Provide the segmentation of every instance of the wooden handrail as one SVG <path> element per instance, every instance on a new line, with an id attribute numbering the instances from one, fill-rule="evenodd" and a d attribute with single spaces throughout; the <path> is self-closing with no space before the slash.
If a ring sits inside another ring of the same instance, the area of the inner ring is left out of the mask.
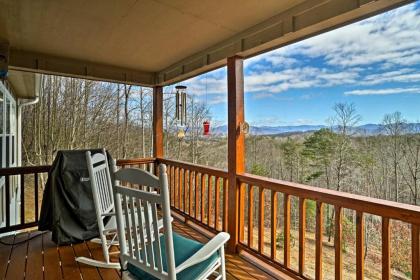
<path id="1" fill-rule="evenodd" d="M 44 173 L 49 172 L 51 165 L 44 165 L 40 166 L 32 166 L 16 167 L 0 168 L 0 176 L 17 175 L 25 174 Z"/>
<path id="2" fill-rule="evenodd" d="M 262 187 L 302 198 L 314 200 L 333 205 L 338 205 L 344 208 L 352 209 L 358 211 L 399 220 L 406 222 L 420 225 L 420 206 L 412 205 L 374 198 L 332 190 L 274 179 L 270 179 L 265 177 L 245 173 L 243 174 L 238 174 L 238 179 L 243 183 Z"/>
<path id="3" fill-rule="evenodd" d="M 156 159 L 154 158 L 135 158 L 133 159 L 118 159 L 116 162 L 117 166 L 131 165 L 144 164 L 155 163 Z"/>
<path id="4" fill-rule="evenodd" d="M 196 172 L 208 174 L 219 177 L 223 178 L 227 178 L 228 174 L 229 173 L 225 170 L 207 166 L 189 163 L 181 161 L 171 160 L 172 159 L 157 158 L 156 160 L 159 165 L 161 163 L 173 166 L 181 167 L 185 169 L 191 170 Z"/>

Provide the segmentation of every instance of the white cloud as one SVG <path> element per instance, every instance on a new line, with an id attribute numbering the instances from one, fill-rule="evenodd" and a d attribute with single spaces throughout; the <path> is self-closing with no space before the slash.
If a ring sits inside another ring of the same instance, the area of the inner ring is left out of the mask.
<path id="1" fill-rule="evenodd" d="M 406 6 L 369 19 L 334 30 L 306 40 L 283 49 L 282 53 L 285 55 L 292 55 L 299 54 L 311 57 L 323 57 L 328 64 L 334 66 L 348 67 L 352 66 L 369 65 L 375 63 L 390 63 L 394 65 L 412 65 L 420 62 L 420 29 L 419 10 L 415 9 L 415 4 Z"/>
<path id="2" fill-rule="evenodd" d="M 356 90 L 348 91 L 343 94 L 347 95 L 383 95 L 404 94 L 408 94 L 406 93 L 413 94 L 420 94 L 420 87 L 413 87 L 411 88 L 396 88 L 376 89 L 370 89 Z"/>
<path id="3" fill-rule="evenodd" d="M 347 71 L 337 72 L 325 68 L 307 67 L 303 67 L 301 68 L 296 68 L 283 70 L 275 72 L 270 72 L 252 73 L 245 77 L 245 88 L 246 92 L 258 92 L 279 93 L 291 89 L 300 89 L 316 87 L 326 87 L 347 84 L 353 84 L 358 81 L 359 75 L 356 71 L 351 70 Z"/>

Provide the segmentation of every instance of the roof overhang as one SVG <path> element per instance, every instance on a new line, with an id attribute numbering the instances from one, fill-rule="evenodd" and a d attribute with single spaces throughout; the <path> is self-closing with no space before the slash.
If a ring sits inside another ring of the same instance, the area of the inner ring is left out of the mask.
<path id="1" fill-rule="evenodd" d="M 14 94 L 16 98 L 25 99 L 32 99 L 37 96 L 39 96 L 41 75 L 39 74 L 35 74 L 30 72 L 26 72 L 11 70 L 8 75 L 8 80 L 11 85 Z"/>
<path id="2" fill-rule="evenodd" d="M 176 0 L 78 1 L 18 0 L 12 1 L 0 0 L 0 38 L 6 39 L 10 44 L 10 69 L 141 85 L 145 86 L 166 85 L 188 78 L 225 65 L 227 57 L 238 55 L 244 57 L 250 57 L 385 11 L 410 2 L 406 0 L 266 0 L 227 0 L 223 1 L 205 0 Z"/>

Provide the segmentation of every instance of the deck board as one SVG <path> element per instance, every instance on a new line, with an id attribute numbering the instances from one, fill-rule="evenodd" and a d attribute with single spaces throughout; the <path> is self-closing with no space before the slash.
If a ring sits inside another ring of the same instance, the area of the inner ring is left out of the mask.
<path id="1" fill-rule="evenodd" d="M 0 278 L 3 279 L 6 277 L 6 274 L 9 262 L 10 256 L 11 256 L 12 248 L 11 246 L 6 246 L 2 244 L 0 246 Z M 13 236 L 9 236 L 1 238 L 2 241 L 8 243 L 13 243 L 15 238 L 14 234 Z"/>
<path id="2" fill-rule="evenodd" d="M 90 253 L 92 254 L 93 259 L 99 260 L 103 260 L 102 253 L 102 248 L 100 244 L 89 242 L 86 243 L 86 244 Z M 108 280 L 117 279 L 120 275 L 117 270 L 113 269 L 111 269 L 99 268 L 99 272 L 103 280 Z M 111 255 L 111 261 L 116 262 L 118 262 L 118 258 L 116 256 L 118 255 Z"/>
<path id="3" fill-rule="evenodd" d="M 19 243 L 28 239 L 29 234 L 27 233 L 17 234 L 14 243 L 17 244 L 12 246 L 12 253 L 10 256 L 10 262 L 7 271 L 6 275 L 6 279 L 23 279 L 25 275 L 26 253 L 27 255 L 28 242 Z"/>
<path id="4" fill-rule="evenodd" d="M 98 268 L 81 263 L 77 263 L 78 266 L 83 279 L 101 280 L 101 277 Z M 73 245 L 74 252 L 77 257 L 83 257 L 92 258 L 91 254 L 85 242 L 82 243 Z"/>
<path id="5" fill-rule="evenodd" d="M 40 233 L 34 232 L 30 234 L 30 238 L 32 238 L 29 242 L 28 246 L 27 261 L 25 275 L 30 275 L 30 279 L 39 280 L 43 279 L 43 273 L 42 269 L 43 265 L 43 257 L 42 253 L 43 249 L 42 238 L 42 234 Z"/>
<path id="6" fill-rule="evenodd" d="M 44 279 L 49 280 L 58 279 L 62 279 L 62 273 L 61 269 L 59 256 L 58 249 L 57 245 L 51 241 L 51 233 L 44 233 L 42 238 L 43 242 L 43 253 Z"/>
<path id="7" fill-rule="evenodd" d="M 58 249 L 60 259 L 61 263 L 61 267 L 64 278 L 65 279 L 82 279 L 81 277 L 81 273 L 79 269 L 78 264 L 75 260 L 76 255 L 75 257 L 74 251 L 72 246 L 59 246 Z"/>
<path id="8" fill-rule="evenodd" d="M 35 231 L 28 233 L 21 233 L 15 236 L 2 237 L 1 240 L 8 243 L 18 242 L 33 237 L 22 244 L 11 246 L 0 244 L 0 278 L 10 279 L 14 280 L 21 279 L 32 279 L 36 280 L 43 279 L 98 279 L 107 280 L 120 279 L 120 275 L 119 271 L 112 269 L 95 268 L 75 262 L 75 257 L 80 256 L 84 256 L 91 257 L 98 260 L 103 260 L 101 248 L 99 244 L 88 242 L 66 246 L 57 246 L 51 240 L 51 233 L 42 233 Z M 237 255 L 226 254 L 226 259 L 227 279 L 232 280 L 253 279 L 266 280 L 274 278 L 243 258 Z M 181 221 L 174 219 L 173 226 L 174 230 L 182 235 L 196 240 L 203 243 L 207 242 L 211 236 L 195 229 Z M 113 256 L 113 261 L 118 261 L 117 256 Z M 41 236 L 34 237 L 36 234 Z"/>

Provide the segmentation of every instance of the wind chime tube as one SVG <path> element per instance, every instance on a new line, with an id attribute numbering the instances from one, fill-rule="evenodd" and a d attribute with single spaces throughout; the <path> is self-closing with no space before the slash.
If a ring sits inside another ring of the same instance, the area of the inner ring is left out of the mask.
<path id="1" fill-rule="evenodd" d="M 179 108 L 180 102 L 179 97 L 179 93 L 177 90 L 176 95 L 176 108 L 175 117 L 178 121 L 179 119 Z"/>
<path id="2" fill-rule="evenodd" d="M 180 98 L 180 116 L 181 114 L 180 118 L 181 126 L 185 125 L 184 124 L 184 113 L 183 94 L 181 91 Z"/>
<path id="3" fill-rule="evenodd" d="M 185 126 L 187 122 L 187 106 L 186 93 L 184 92 L 182 96 L 183 104 L 184 119 L 183 121 Z"/>

